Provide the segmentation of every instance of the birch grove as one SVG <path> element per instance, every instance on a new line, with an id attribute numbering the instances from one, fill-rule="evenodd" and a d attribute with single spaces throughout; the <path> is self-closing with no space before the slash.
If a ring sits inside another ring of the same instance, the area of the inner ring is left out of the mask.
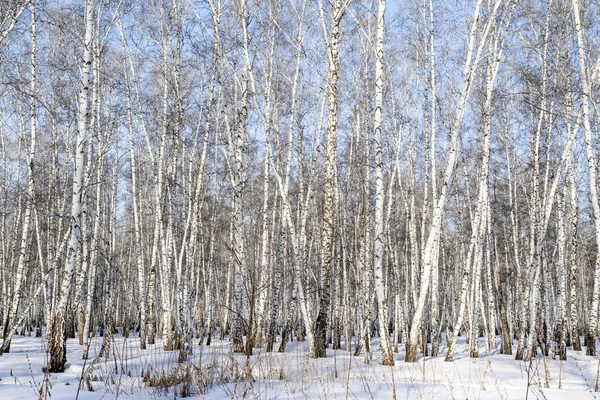
<path id="1" fill-rule="evenodd" d="M 600 42 L 595 26 L 600 3 L 595 0 L 522 2 L 515 0 L 424 1 L 302 0 L 75 0 L 69 1 L 9 0 L 0 4 L 0 288 L 1 354 L 10 352 L 13 337 L 35 334 L 47 341 L 49 373 L 64 372 L 68 346 L 81 346 L 88 358 L 91 338 L 102 337 L 102 354 L 110 354 L 114 335 L 138 338 L 141 353 L 158 346 L 184 362 L 197 344 L 210 347 L 214 337 L 229 341 L 235 353 L 284 352 L 290 342 L 305 342 L 310 358 L 323 358 L 340 351 L 390 367 L 428 357 L 458 358 L 458 339 L 467 341 L 469 358 L 498 351 L 524 361 L 540 355 L 567 360 L 575 350 L 595 357 L 600 301 L 600 201 L 598 197 Z"/>

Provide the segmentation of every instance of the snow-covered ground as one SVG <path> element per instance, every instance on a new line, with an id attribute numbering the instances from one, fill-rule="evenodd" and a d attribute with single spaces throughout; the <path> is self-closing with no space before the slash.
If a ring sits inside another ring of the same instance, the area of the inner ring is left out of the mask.
<path id="1" fill-rule="evenodd" d="M 379 364 L 379 351 L 375 341 L 373 359 L 369 364 L 364 364 L 364 356 L 354 357 L 344 351 L 329 351 L 326 359 L 312 359 L 308 357 L 306 343 L 291 342 L 286 353 L 268 353 L 257 349 L 248 361 L 244 355 L 233 354 L 230 343 L 214 340 L 210 347 L 195 346 L 187 362 L 178 364 L 179 352 L 164 352 L 159 343 L 140 351 L 137 339 L 116 336 L 109 357 L 97 358 L 103 338 L 94 338 L 91 343 L 90 360 L 81 361 L 82 349 L 74 338 L 68 341 L 68 368 L 62 374 L 44 374 L 43 369 L 46 363 L 46 342 L 40 338 L 18 336 L 13 341 L 10 352 L 0 357 L 0 400 L 39 398 L 40 388 L 53 400 L 128 398 L 137 399 L 152 399 L 188 397 L 210 399 L 240 398 L 259 399 L 405 399 L 526 399 L 586 399 L 599 398 L 600 394 L 594 391 L 600 362 L 597 358 L 585 357 L 585 352 L 568 351 L 568 361 L 538 358 L 528 363 L 515 361 L 513 356 L 500 355 L 498 349 L 477 359 L 469 359 L 464 342 L 458 343 L 455 362 L 445 363 L 442 357 L 421 359 L 414 364 L 403 363 L 404 353 L 395 354 L 396 367 L 384 367 Z"/>

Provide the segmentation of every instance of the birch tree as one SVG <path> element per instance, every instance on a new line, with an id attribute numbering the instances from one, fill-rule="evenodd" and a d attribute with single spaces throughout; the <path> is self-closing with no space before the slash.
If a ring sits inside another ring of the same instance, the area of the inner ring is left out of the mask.
<path id="1" fill-rule="evenodd" d="M 405 360 L 411 362 L 416 361 L 416 355 L 418 336 L 420 331 L 421 321 L 429 288 L 434 251 L 438 244 L 440 231 L 445 204 L 447 200 L 447 192 L 453 176 L 457 157 L 457 143 L 465 110 L 473 83 L 474 73 L 481 59 L 487 38 L 492 28 L 494 20 L 502 1 L 499 0 L 492 4 L 491 9 L 482 31 L 481 38 L 477 41 L 477 30 L 480 23 L 480 12 L 483 1 L 478 1 L 474 11 L 463 74 L 462 88 L 451 127 L 451 133 L 450 148 L 444 171 L 441 190 L 433 211 L 422 259 L 423 267 L 420 291 L 410 330 Z"/>
<path id="2" fill-rule="evenodd" d="M 85 4 L 85 37 L 83 45 L 83 54 L 80 87 L 78 97 L 78 109 L 75 166 L 73 174 L 72 202 L 71 207 L 71 234 L 66 265 L 62 276 L 60 293 L 58 303 L 53 317 L 52 334 L 50 345 L 50 359 L 48 367 L 49 372 L 63 372 L 66 361 L 66 341 L 65 328 L 67 304 L 70 293 L 77 255 L 80 236 L 82 198 L 83 194 L 83 175 L 87 135 L 89 88 L 91 62 L 94 6 L 93 0 L 87 0 Z"/>
<path id="3" fill-rule="evenodd" d="M 29 149 L 27 156 L 27 189 L 25 211 L 18 254 L 18 260 L 12 301 L 8 314 L 5 319 L 3 334 L 4 338 L 0 353 L 8 352 L 10 348 L 11 338 L 13 332 L 19 326 L 15 324 L 18 310 L 21 299 L 21 288 L 25 278 L 26 268 L 25 264 L 27 255 L 30 228 L 32 224 L 32 216 L 34 204 L 35 188 L 34 170 L 37 140 L 36 105 L 36 83 L 37 79 L 36 68 L 36 24 L 35 1 L 30 5 L 31 19 L 31 40 L 30 73 L 30 126 Z"/>
<path id="4" fill-rule="evenodd" d="M 384 236 L 384 201 L 385 191 L 383 179 L 383 151 L 381 131 L 382 127 L 383 79 L 383 53 L 385 22 L 384 18 L 386 6 L 386 0 L 379 0 L 378 10 L 376 56 L 375 99 L 374 134 L 375 174 L 375 213 L 374 275 L 375 286 L 378 305 L 380 338 L 382 351 L 382 365 L 394 365 L 388 330 L 388 302 L 385 284 L 383 265 L 383 254 L 386 240 Z"/>
<path id="5" fill-rule="evenodd" d="M 590 120 L 590 109 L 589 105 L 590 101 L 589 97 L 591 88 L 588 77 L 588 72 L 586 66 L 586 55 L 582 29 L 580 9 L 578 0 L 573 0 L 572 2 L 577 40 L 581 87 L 582 103 L 582 117 L 583 127 L 589 178 L 589 187 L 594 219 L 594 223 L 596 240 L 596 244 L 600 250 L 600 202 L 598 196 L 598 185 L 597 176 L 596 155 L 593 145 L 594 140 Z M 589 321 L 588 332 L 586 337 L 587 355 L 596 356 L 596 347 L 595 342 L 597 334 L 598 324 L 598 310 L 600 298 L 600 253 L 596 255 L 594 267 L 594 287 L 592 297 L 592 302 L 589 317 Z"/>
<path id="6" fill-rule="evenodd" d="M 341 37 L 340 23 L 346 6 L 341 0 L 335 0 L 331 12 L 331 24 L 327 46 L 328 73 L 327 80 L 328 118 L 325 157 L 325 172 L 323 218 L 320 258 L 321 262 L 321 290 L 318 315 L 315 324 L 315 349 L 311 354 L 313 358 L 326 356 L 326 334 L 328 323 L 331 298 L 331 273 L 335 259 L 333 252 L 334 236 L 334 192 L 336 184 L 337 170 L 337 147 L 338 101 L 339 57 L 339 44 Z M 319 4 L 324 33 L 329 32 L 325 26 L 325 18 L 322 3 Z"/>

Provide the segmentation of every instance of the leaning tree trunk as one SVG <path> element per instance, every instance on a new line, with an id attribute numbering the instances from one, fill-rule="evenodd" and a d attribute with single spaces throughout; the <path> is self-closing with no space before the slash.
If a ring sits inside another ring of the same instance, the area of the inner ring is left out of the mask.
<path id="1" fill-rule="evenodd" d="M 21 300 L 21 287 L 25 279 L 25 269 L 28 246 L 29 232 L 31 225 L 32 213 L 34 205 L 35 187 L 34 174 L 34 166 L 36 150 L 36 92 L 36 42 L 35 3 L 31 5 L 31 54 L 30 63 L 31 75 L 30 88 L 32 94 L 30 108 L 30 146 L 27 158 L 27 168 L 28 174 L 27 189 L 27 193 L 24 218 L 19 249 L 19 255 L 11 306 L 7 318 L 6 316 L 3 337 L 3 343 L 0 349 L 0 355 L 5 352 L 9 351 L 11 340 L 13 333 L 17 328 L 16 321 L 19 304 Z"/>
<path id="2" fill-rule="evenodd" d="M 412 362 L 416 361 L 418 339 L 421 329 L 421 323 L 429 290 L 432 266 L 434 262 L 433 257 L 435 253 L 434 248 L 437 246 L 447 197 L 447 191 L 453 177 L 458 154 L 458 137 L 460 132 L 465 109 L 467 104 L 473 81 L 475 70 L 481 59 L 481 55 L 501 1 L 497 2 L 492 9 L 479 39 L 479 43 L 476 50 L 475 45 L 477 37 L 477 28 L 480 22 L 480 10 L 483 0 L 479 0 L 475 7 L 463 76 L 463 85 L 455 116 L 451 128 L 451 137 L 449 150 L 444 173 L 440 195 L 436 201 L 432 216 L 426 243 L 423 249 L 421 282 L 420 291 L 407 341 L 405 361 Z"/>

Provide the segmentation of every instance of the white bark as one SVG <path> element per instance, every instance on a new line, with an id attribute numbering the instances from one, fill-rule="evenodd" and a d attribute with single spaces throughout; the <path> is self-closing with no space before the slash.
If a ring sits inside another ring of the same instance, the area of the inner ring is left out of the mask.
<path id="1" fill-rule="evenodd" d="M 475 45 L 480 16 L 480 10 L 483 0 L 478 0 L 474 13 L 463 76 L 463 86 L 451 128 L 451 139 L 449 152 L 443 177 L 441 192 L 435 204 L 422 260 L 423 268 L 419 296 L 413 318 L 407 345 L 406 361 L 416 361 L 416 347 L 421 324 L 421 320 L 425 306 L 429 288 L 432 266 L 434 262 L 433 257 L 436 253 L 434 249 L 437 245 L 440 230 L 447 196 L 447 192 L 453 176 L 457 157 L 457 146 L 458 136 L 460 132 L 465 109 L 467 104 L 473 81 L 475 70 L 480 61 L 487 37 L 492 27 L 495 16 L 502 1 L 498 0 L 493 6 L 477 47 Z M 472 56 L 475 51 L 475 57 Z"/>
<path id="2" fill-rule="evenodd" d="M 393 356 L 389 337 L 388 324 L 388 299 L 385 285 L 383 264 L 384 248 L 386 241 L 384 229 L 384 199 L 385 193 L 383 171 L 382 120 L 383 94 L 383 51 L 385 27 L 385 22 L 384 18 L 386 6 L 386 0 L 379 0 L 377 20 L 375 95 L 374 136 L 375 170 L 375 223 L 374 264 L 373 262 L 375 288 L 377 299 L 379 305 L 378 310 L 379 327 L 382 353 L 382 365 L 394 365 Z"/>
<path id="3" fill-rule="evenodd" d="M 282 204 L 282 211 L 286 226 L 290 233 L 293 255 L 294 277 L 295 286 L 300 302 L 300 308 L 306 330 L 306 336 L 309 347 L 310 354 L 314 354 L 315 340 L 314 333 L 308 328 L 313 326 L 313 320 L 308 308 L 306 295 L 302 279 L 302 256 L 299 239 L 292 216 L 291 206 L 287 194 L 284 190 L 284 185 L 283 180 L 273 164 L 273 169 L 277 182 Z"/>
<path id="4" fill-rule="evenodd" d="M 10 11 L 0 17 L 0 46 L 7 37 L 15 28 L 20 17 L 24 10 L 25 10 L 36 0 L 27 0 L 20 4 L 9 4 Z"/>
<path id="5" fill-rule="evenodd" d="M 19 249 L 19 256 L 11 305 L 4 329 L 4 340 L 0 350 L 0 354 L 7 351 L 10 347 L 10 342 L 9 335 L 12 335 L 12 331 L 17 330 L 17 325 L 15 325 L 18 308 L 21 300 L 21 289 L 25 276 L 25 265 L 28 247 L 29 233 L 34 202 L 35 190 L 34 169 L 36 150 L 37 137 L 36 110 L 36 81 L 37 77 L 36 72 L 36 24 L 35 3 L 31 7 L 31 28 L 30 81 L 31 98 L 30 105 L 30 139 L 29 148 L 27 156 L 27 189 L 25 211 Z"/>
<path id="6" fill-rule="evenodd" d="M 326 333 L 329 316 L 329 311 L 331 299 L 331 272 L 335 261 L 333 253 L 334 237 L 334 202 L 337 172 L 337 141 L 338 107 L 339 52 L 339 44 L 341 36 L 340 22 L 343 15 L 345 6 L 341 0 L 335 0 L 331 13 L 331 33 L 327 44 L 328 58 L 327 96 L 328 100 L 328 120 L 326 140 L 323 221 L 321 232 L 320 262 L 321 270 L 321 291 L 319 303 L 319 312 L 314 329 L 315 341 L 316 346 L 311 354 L 313 358 L 326 356 Z M 321 16 L 321 21 L 326 32 L 322 3 L 319 3 Z"/>
<path id="7" fill-rule="evenodd" d="M 94 6 L 93 0 L 86 0 L 85 15 L 85 34 L 81 75 L 78 98 L 78 121 L 73 178 L 71 214 L 71 236 L 66 264 L 62 278 L 59 299 L 54 315 L 54 321 L 52 331 L 52 339 L 50 345 L 50 360 L 48 368 L 50 372 L 63 372 L 66 361 L 66 340 L 64 334 L 67 304 L 71 290 L 72 280 L 74 273 L 80 234 L 83 187 L 83 178 L 85 154 L 85 146 L 87 138 L 87 129 L 90 73 L 91 62 Z"/>
<path id="8" fill-rule="evenodd" d="M 590 122 L 590 92 L 591 88 L 588 79 L 586 64 L 585 46 L 583 36 L 579 5 L 579 0 L 572 0 L 573 11 L 575 18 L 575 28 L 577 39 L 581 86 L 582 116 L 585 138 L 586 155 L 588 167 L 590 193 L 593 212 L 596 241 L 596 245 L 600 249 L 600 203 L 598 195 L 598 184 L 597 177 L 596 156 L 593 143 L 592 130 Z M 587 340 L 587 355 L 596 355 L 595 339 L 597 335 L 598 323 L 598 310 L 600 299 L 600 250 L 596 257 L 594 268 L 594 286 L 592 298 L 592 302 L 589 315 L 589 322 Z"/>

